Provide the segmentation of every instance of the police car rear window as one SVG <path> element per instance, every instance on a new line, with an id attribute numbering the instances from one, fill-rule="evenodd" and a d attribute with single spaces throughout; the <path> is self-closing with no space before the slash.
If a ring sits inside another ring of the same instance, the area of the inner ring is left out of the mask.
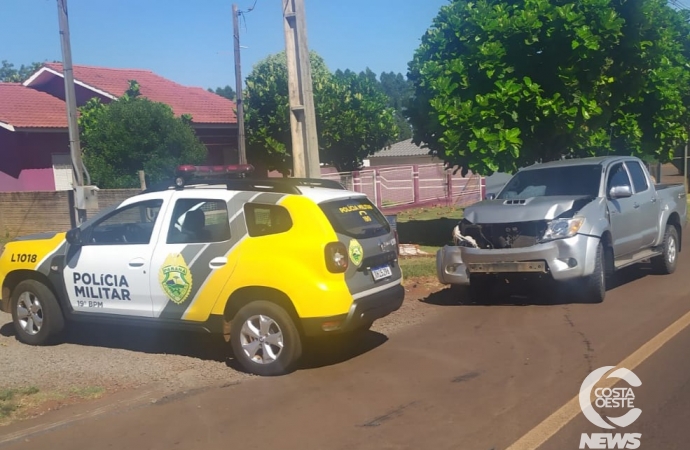
<path id="1" fill-rule="evenodd" d="M 390 233 L 390 226 L 387 220 L 373 204 L 366 198 L 355 198 L 322 203 L 320 206 L 336 231 L 337 232 L 353 238 L 369 238 L 382 236 Z"/>

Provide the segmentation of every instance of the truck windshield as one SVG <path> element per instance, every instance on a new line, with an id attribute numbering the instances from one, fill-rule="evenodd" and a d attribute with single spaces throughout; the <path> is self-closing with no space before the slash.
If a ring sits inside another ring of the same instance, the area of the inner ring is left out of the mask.
<path id="1" fill-rule="evenodd" d="M 598 196 L 602 171 L 602 167 L 598 165 L 575 165 L 577 166 L 557 167 L 525 170 L 517 173 L 508 183 L 500 193 L 497 199 L 525 199 L 534 197 L 553 196 Z"/>

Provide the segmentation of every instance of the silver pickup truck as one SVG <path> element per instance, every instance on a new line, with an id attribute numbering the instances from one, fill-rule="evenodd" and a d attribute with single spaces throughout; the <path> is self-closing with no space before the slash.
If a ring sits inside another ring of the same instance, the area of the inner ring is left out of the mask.
<path id="1" fill-rule="evenodd" d="M 519 281 L 547 277 L 567 287 L 566 292 L 575 293 L 582 301 L 601 302 L 605 297 L 607 280 L 616 270 L 648 259 L 656 273 L 669 274 L 675 271 L 682 240 L 682 233 L 687 221 L 687 203 L 684 185 L 655 185 L 644 164 L 637 157 L 602 157 L 564 160 L 534 165 L 518 171 L 496 196 L 490 194 L 485 200 L 465 209 L 464 218 L 452 232 L 455 245 L 447 245 L 437 252 L 437 275 L 440 283 L 468 286 L 470 296 L 476 301 L 486 300 L 493 283 Z"/>

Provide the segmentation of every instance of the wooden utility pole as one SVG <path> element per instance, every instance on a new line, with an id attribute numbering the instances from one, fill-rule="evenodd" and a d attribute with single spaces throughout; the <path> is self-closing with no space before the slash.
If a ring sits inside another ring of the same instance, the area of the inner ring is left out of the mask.
<path id="1" fill-rule="evenodd" d="M 240 44 L 238 6 L 234 3 L 232 8 L 233 12 L 234 44 L 235 77 L 236 85 L 236 101 L 237 109 L 238 131 L 238 146 L 239 164 L 247 164 L 245 141 L 244 112 L 243 99 L 243 89 L 241 71 Z"/>
<path id="2" fill-rule="evenodd" d="M 72 162 L 74 177 L 73 185 L 75 190 L 75 212 L 78 226 L 86 219 L 86 211 L 84 195 L 84 174 L 77 119 L 77 111 L 72 62 L 68 17 L 67 0 L 57 0 L 59 24 L 63 62 L 63 71 L 68 120 L 68 126 L 71 158 Z"/>
<path id="3" fill-rule="evenodd" d="M 320 167 L 318 141 L 313 97 L 311 67 L 307 39 L 304 0 L 283 0 L 283 11 L 288 73 L 293 161 L 293 176 L 301 178 L 320 178 Z"/>

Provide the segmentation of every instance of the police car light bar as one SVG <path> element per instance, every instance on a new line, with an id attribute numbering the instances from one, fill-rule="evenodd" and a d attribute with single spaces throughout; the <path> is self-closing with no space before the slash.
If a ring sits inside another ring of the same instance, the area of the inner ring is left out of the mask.
<path id="1" fill-rule="evenodd" d="M 254 167 L 248 163 L 243 165 L 227 165 L 207 166 L 185 165 L 178 166 L 176 173 L 177 177 L 175 181 L 178 186 L 182 186 L 186 180 L 192 179 L 225 178 L 231 175 L 245 175 L 254 171 Z"/>

